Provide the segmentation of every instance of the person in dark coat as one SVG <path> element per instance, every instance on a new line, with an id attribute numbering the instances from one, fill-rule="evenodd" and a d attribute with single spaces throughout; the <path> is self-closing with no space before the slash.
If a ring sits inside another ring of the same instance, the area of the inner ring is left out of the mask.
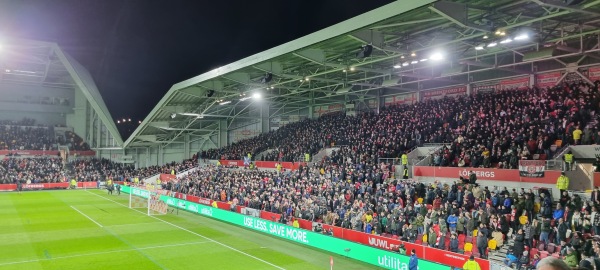
<path id="1" fill-rule="evenodd" d="M 457 238 L 456 234 L 452 234 L 451 237 L 449 247 L 451 252 L 458 252 L 459 243 Z"/>
<path id="2" fill-rule="evenodd" d="M 483 232 L 479 231 L 478 234 L 476 242 L 479 253 L 481 258 L 485 258 L 486 251 L 487 249 L 487 245 L 488 243 L 486 235 Z"/>
<path id="3" fill-rule="evenodd" d="M 513 251 L 513 253 L 518 259 L 523 254 L 524 248 L 524 234 L 522 229 L 519 229 L 516 235 L 515 236 Z"/>

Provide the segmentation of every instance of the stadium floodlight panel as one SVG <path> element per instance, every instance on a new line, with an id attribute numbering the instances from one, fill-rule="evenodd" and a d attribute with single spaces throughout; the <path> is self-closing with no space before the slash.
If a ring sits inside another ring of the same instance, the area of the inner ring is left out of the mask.
<path id="1" fill-rule="evenodd" d="M 252 97 L 255 99 L 260 99 L 262 98 L 262 94 L 259 92 L 255 92 L 257 93 L 254 93 Z"/>
<path id="2" fill-rule="evenodd" d="M 224 101 L 219 103 L 219 105 L 225 105 L 230 103 L 233 101 L 228 100 L 230 101 Z"/>
<path id="3" fill-rule="evenodd" d="M 185 116 L 199 117 L 198 118 L 202 117 L 202 115 L 197 113 L 180 113 L 180 115 Z"/>

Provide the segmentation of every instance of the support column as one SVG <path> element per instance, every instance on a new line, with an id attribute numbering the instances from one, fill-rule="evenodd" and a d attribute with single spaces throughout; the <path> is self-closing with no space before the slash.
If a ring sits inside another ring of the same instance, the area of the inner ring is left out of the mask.
<path id="1" fill-rule="evenodd" d="M 223 147 L 228 145 L 228 127 L 227 120 L 219 120 L 219 132 L 218 143 L 218 147 Z"/>
<path id="2" fill-rule="evenodd" d="M 269 104 L 265 101 L 263 101 L 261 106 L 260 109 L 261 132 L 262 133 L 264 133 L 269 132 L 270 128 L 270 108 Z"/>
<path id="3" fill-rule="evenodd" d="M 191 158 L 190 151 L 190 136 L 189 134 L 185 134 L 184 137 L 184 148 L 183 155 L 182 159 L 187 159 Z"/>
<path id="4" fill-rule="evenodd" d="M 472 93 L 472 84 L 470 83 L 469 82 L 466 86 L 467 90 L 466 88 L 467 93 L 466 91 L 467 96 L 470 96 Z"/>

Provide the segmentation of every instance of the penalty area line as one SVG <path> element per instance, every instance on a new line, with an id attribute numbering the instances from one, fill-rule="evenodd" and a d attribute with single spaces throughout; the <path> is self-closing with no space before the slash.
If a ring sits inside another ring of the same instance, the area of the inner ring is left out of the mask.
<path id="1" fill-rule="evenodd" d="M 285 270 L 285 268 L 281 267 L 262 259 L 252 255 L 220 242 L 200 234 L 187 229 L 172 223 L 159 218 L 154 216 L 148 216 L 150 217 L 187 232 L 195 235 L 215 243 L 222 246 L 239 253 L 259 261 L 278 269 Z M 113 200 L 92 192 L 87 190 L 86 191 L 99 197 L 113 202 L 120 205 L 128 208 L 128 206 L 119 202 Z M 130 209 L 144 215 L 148 215 L 143 212 L 136 209 Z"/>
<path id="2" fill-rule="evenodd" d="M 96 224 L 100 227 L 105 227 L 87 215 L 76 208 L 77 207 L 71 206 L 72 210 L 73 209 L 88 219 Z"/>

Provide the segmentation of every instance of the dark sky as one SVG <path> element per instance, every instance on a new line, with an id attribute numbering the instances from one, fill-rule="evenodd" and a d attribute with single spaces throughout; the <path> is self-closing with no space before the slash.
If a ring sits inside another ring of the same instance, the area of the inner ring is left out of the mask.
<path id="1" fill-rule="evenodd" d="M 239 1 L 229 0 L 214 1 L 197 0 L 0 0 L 0 35 L 56 42 L 90 71 L 96 82 L 113 118 L 131 117 L 136 123 L 146 117 L 173 84 L 311 33 L 394 1 L 388 0 L 356 1 L 328 0 Z M 130 134 L 122 134 L 125 140 Z"/>

